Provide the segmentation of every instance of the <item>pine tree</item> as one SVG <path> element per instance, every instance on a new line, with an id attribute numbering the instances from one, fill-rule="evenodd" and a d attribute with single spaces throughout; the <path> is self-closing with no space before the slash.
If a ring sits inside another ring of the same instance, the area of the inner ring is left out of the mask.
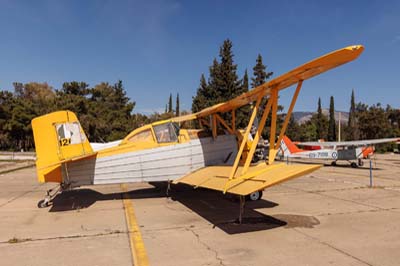
<path id="1" fill-rule="evenodd" d="M 225 101 L 233 98 L 241 94 L 241 82 L 238 78 L 236 71 L 238 66 L 233 62 L 232 42 L 227 38 L 220 49 L 220 58 L 221 62 L 219 66 L 220 74 L 219 78 L 221 83 L 219 87 L 216 88 L 220 97 L 220 101 Z"/>
<path id="2" fill-rule="evenodd" d="M 176 116 L 179 116 L 180 114 L 180 104 L 179 97 L 179 93 L 177 93 L 176 100 L 176 111 L 175 109 Z"/>
<path id="3" fill-rule="evenodd" d="M 253 73 L 254 77 L 250 80 L 252 80 L 251 86 L 254 88 L 263 84 L 273 75 L 273 72 L 266 72 L 267 67 L 263 64 L 263 60 L 261 55 L 259 53 L 256 60 L 256 64 L 253 68 Z M 269 117 L 266 122 L 266 126 L 263 131 L 262 136 L 265 138 L 269 138 L 269 131 L 271 123 L 271 121 L 270 117 Z M 263 98 L 261 102 L 259 110 L 259 114 L 258 116 L 260 117 L 264 111 L 267 102 L 267 98 Z M 277 123 L 278 131 L 279 132 L 281 121 L 281 117 L 278 117 Z M 283 106 L 278 105 L 278 111 L 282 111 L 283 110 Z"/>
<path id="4" fill-rule="evenodd" d="M 172 92 L 169 97 L 168 106 L 168 113 L 172 114 L 173 113 L 172 100 Z"/>
<path id="5" fill-rule="evenodd" d="M 220 102 L 222 102 L 224 98 L 222 94 L 221 93 L 222 82 L 221 75 L 221 68 L 219 63 L 217 59 L 215 58 L 214 57 L 213 63 L 209 68 L 209 74 L 210 72 L 208 84 L 205 88 L 204 92 L 205 102 L 205 107 L 208 107 Z"/>
<path id="6" fill-rule="evenodd" d="M 247 92 L 249 89 L 249 83 L 247 69 L 246 69 L 243 77 L 242 86 L 242 91 Z"/>
<path id="7" fill-rule="evenodd" d="M 202 74 L 200 80 L 200 85 L 198 89 L 197 90 L 196 96 L 193 97 L 192 102 L 192 112 L 195 113 L 209 106 L 208 103 L 209 99 L 208 101 L 207 95 L 208 97 L 209 86 L 206 81 L 204 74 Z"/>
<path id="8" fill-rule="evenodd" d="M 256 60 L 256 64 L 253 68 L 253 72 L 254 78 L 252 78 L 252 81 L 251 86 L 254 88 L 261 85 L 266 82 L 266 80 L 270 78 L 273 74 L 273 72 L 266 72 L 266 68 L 268 68 L 263 64 L 263 60 L 261 55 L 259 53 Z"/>
<path id="9" fill-rule="evenodd" d="M 336 131 L 335 116 L 334 99 L 332 95 L 330 98 L 329 119 L 329 123 L 328 134 L 328 141 L 336 141 Z"/>

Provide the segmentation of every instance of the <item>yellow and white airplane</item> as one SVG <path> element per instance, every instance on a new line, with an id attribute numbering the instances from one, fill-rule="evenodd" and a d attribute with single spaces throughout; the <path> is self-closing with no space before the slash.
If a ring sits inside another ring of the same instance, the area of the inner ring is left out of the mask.
<path id="1" fill-rule="evenodd" d="M 59 182 L 61 192 L 67 190 L 86 185 L 111 184 L 133 182 L 169 181 L 186 184 L 196 187 L 201 187 L 239 195 L 242 203 L 245 196 L 251 195 L 254 200 L 260 198 L 263 189 L 287 180 L 307 174 L 318 169 L 321 165 L 314 165 L 274 163 L 275 158 L 286 129 L 297 98 L 304 81 L 329 70 L 356 59 L 364 49 L 362 45 L 352 45 L 319 57 L 253 89 L 229 101 L 218 104 L 195 113 L 150 124 L 134 130 L 122 140 L 105 144 L 90 144 L 75 114 L 70 111 L 60 111 L 41 116 L 32 120 L 37 159 L 36 163 L 39 182 Z M 276 131 L 278 99 L 278 92 L 293 85 L 297 85 L 282 128 L 278 136 Z M 271 112 L 271 121 L 268 159 L 259 164 L 250 164 L 262 131 Z M 245 130 L 237 130 L 236 125 L 235 110 L 247 104 L 252 104 L 252 110 L 248 125 Z M 257 115 L 263 97 L 268 99 L 253 139 L 248 138 L 249 134 Z M 198 120 L 201 129 L 182 129 L 177 125 L 192 120 Z M 38 207 L 48 206 L 57 192 L 51 195 L 49 190 L 47 196 L 38 203 Z M 230 122 L 223 119 L 222 113 L 230 113 Z"/>

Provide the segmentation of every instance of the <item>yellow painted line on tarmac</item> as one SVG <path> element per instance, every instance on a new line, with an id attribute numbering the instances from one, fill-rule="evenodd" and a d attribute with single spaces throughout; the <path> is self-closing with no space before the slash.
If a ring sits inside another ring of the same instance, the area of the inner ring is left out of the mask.
<path id="1" fill-rule="evenodd" d="M 126 192 L 128 191 L 126 185 L 122 184 L 121 187 L 124 193 L 123 198 L 123 202 L 125 213 L 126 221 L 129 233 L 129 238 L 131 250 L 133 261 L 135 266 L 148 266 L 149 262 L 144 244 L 135 215 L 132 201 L 127 197 Z"/>

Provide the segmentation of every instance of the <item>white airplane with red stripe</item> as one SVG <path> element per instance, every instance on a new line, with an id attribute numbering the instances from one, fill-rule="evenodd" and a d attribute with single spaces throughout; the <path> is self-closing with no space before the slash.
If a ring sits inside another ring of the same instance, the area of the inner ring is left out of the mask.
<path id="1" fill-rule="evenodd" d="M 336 165 L 337 160 L 349 161 L 352 167 L 363 166 L 363 159 L 367 159 L 373 154 L 375 149 L 374 146 L 375 144 L 395 142 L 399 142 L 400 138 L 391 138 L 377 139 L 353 141 L 329 142 L 303 142 L 295 144 L 286 136 L 284 136 L 281 142 L 281 146 L 279 152 L 280 158 L 293 158 L 316 159 L 328 160 L 332 161 L 332 165 Z M 297 145 L 310 148 L 312 149 L 300 149 Z M 353 161 L 357 159 L 357 163 Z"/>

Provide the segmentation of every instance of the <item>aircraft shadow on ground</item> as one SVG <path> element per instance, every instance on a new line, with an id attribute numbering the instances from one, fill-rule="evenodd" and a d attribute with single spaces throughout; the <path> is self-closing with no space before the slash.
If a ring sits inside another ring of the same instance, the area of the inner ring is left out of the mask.
<path id="1" fill-rule="evenodd" d="M 240 210 L 238 197 L 233 195 L 224 195 L 220 192 L 204 189 L 193 189 L 192 187 L 184 185 L 173 185 L 170 194 L 171 200 L 179 202 L 206 220 L 215 227 L 217 227 L 229 234 L 233 234 L 251 232 L 271 229 L 287 225 L 284 219 L 278 219 L 257 211 L 256 209 L 268 208 L 272 208 L 278 205 L 277 203 L 262 199 L 257 201 L 246 201 L 241 225 L 238 220 Z M 89 207 L 98 201 L 111 200 L 121 200 L 124 198 L 133 199 L 154 198 L 167 197 L 166 192 L 167 185 L 164 183 L 152 183 L 153 187 L 128 191 L 105 194 L 99 192 L 92 189 L 78 189 L 61 193 L 56 196 L 53 200 L 49 212 L 59 212 L 83 209 Z"/>

